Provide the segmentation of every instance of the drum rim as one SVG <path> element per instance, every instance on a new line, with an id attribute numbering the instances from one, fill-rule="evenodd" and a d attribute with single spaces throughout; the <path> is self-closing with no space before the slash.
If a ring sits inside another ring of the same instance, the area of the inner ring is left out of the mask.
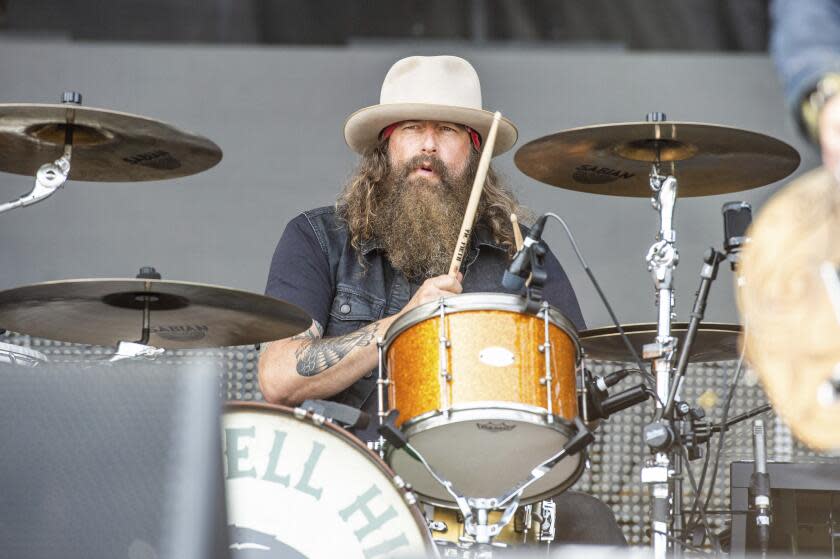
<path id="1" fill-rule="evenodd" d="M 537 313 L 529 313 L 525 307 L 525 299 L 520 296 L 507 293 L 485 292 L 474 292 L 450 296 L 445 298 L 446 314 L 452 314 L 460 312 L 486 310 L 504 311 L 530 315 L 536 317 Z M 382 343 L 383 348 L 386 353 L 394 340 L 398 338 L 401 333 L 415 325 L 430 318 L 439 317 L 440 302 L 430 302 L 419 306 L 407 312 L 392 323 L 385 333 Z M 578 338 L 578 332 L 573 323 L 554 306 L 549 305 L 549 322 L 567 333 L 575 347 L 576 363 L 581 359 L 581 348 Z"/>
<path id="2" fill-rule="evenodd" d="M 575 483 L 582 475 L 585 466 L 586 448 L 580 453 L 573 456 L 578 458 L 578 464 L 570 477 L 558 486 L 529 497 L 523 497 L 520 501 L 520 505 L 533 504 L 564 492 Z M 484 409 L 491 409 L 515 412 L 521 414 L 526 411 L 525 416 L 542 415 L 543 417 L 547 415 L 543 408 L 521 404 L 501 407 L 478 406 L 473 404 L 454 406 L 450 409 L 450 413 L 477 411 Z M 440 422 L 436 425 L 426 425 L 422 430 L 418 424 L 420 419 L 428 421 L 432 416 L 445 417 L 439 409 L 418 416 L 403 424 L 402 430 L 409 437 L 440 426 Z M 573 423 L 559 416 L 554 416 L 555 422 L 551 424 L 540 422 L 540 426 L 548 427 L 564 434 L 570 438 L 573 436 L 572 427 Z M 422 492 L 415 486 L 411 487 L 421 502 L 450 509 L 458 507 L 454 501 L 441 501 Z M 386 461 L 390 461 L 391 456 L 398 450 L 390 445 L 386 445 Z M 525 420 L 537 426 L 537 421 Z M 509 409 L 515 405 L 523 409 Z M 448 420 L 443 423 L 448 423 L 452 420 Z M 500 419 L 496 417 L 487 419 Z"/>
<path id="3" fill-rule="evenodd" d="M 46 355 L 34 349 L 18 345 L 5 342 L 0 342 L 0 352 L 5 352 L 18 354 L 27 357 L 46 363 L 50 361 L 49 360 Z"/>
<path id="4" fill-rule="evenodd" d="M 385 475 L 401 497 L 402 502 L 407 506 L 422 535 L 428 556 L 433 557 L 439 557 L 437 550 L 426 520 L 419 505 L 419 495 L 382 459 L 378 453 L 368 448 L 364 442 L 353 434 L 329 420 L 317 424 L 313 419 L 313 413 L 298 407 L 292 407 L 264 402 L 241 400 L 228 400 L 223 404 L 220 416 L 222 423 L 228 412 L 241 411 L 254 411 L 264 413 L 272 413 L 288 416 L 297 421 L 307 420 L 313 426 L 326 429 L 342 438 L 352 446 L 362 450 L 361 454 L 368 458 Z M 414 497 L 415 503 L 409 503 L 408 495 Z M 295 410 L 304 410 L 303 416 L 299 416 Z"/>

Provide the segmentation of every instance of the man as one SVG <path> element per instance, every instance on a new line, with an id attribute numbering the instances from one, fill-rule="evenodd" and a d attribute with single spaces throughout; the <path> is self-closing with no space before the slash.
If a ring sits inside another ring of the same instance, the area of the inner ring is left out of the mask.
<path id="1" fill-rule="evenodd" d="M 510 214 L 522 211 L 512 194 L 490 169 L 485 184 L 470 247 L 457 278 L 446 275 L 466 208 L 483 141 L 494 116 L 482 108 L 479 78 L 468 61 L 452 56 L 406 58 L 395 63 L 384 79 L 379 104 L 356 111 L 345 123 L 345 138 L 349 146 L 363 157 L 335 207 L 325 207 L 302 213 L 288 224 L 273 256 L 266 293 L 298 305 L 313 317 L 313 325 L 303 334 L 268 344 L 259 360 L 260 387 L 267 401 L 295 406 L 305 399 L 330 399 L 362 409 L 375 418 L 376 406 L 374 369 L 377 365 L 376 341 L 398 317 L 422 304 L 464 292 L 504 292 L 500 281 L 515 249 Z M 585 327 L 579 306 L 568 279 L 556 258 L 550 252 L 545 260 L 549 279 L 542 295 L 579 328 Z M 510 149 L 517 140 L 517 130 L 509 120 L 501 119 L 494 151 L 497 155 Z M 609 516 L 613 537 L 598 543 L 620 543 L 623 539 L 611 513 L 600 509 L 599 514 Z M 377 439 L 375 420 L 370 427 L 355 434 L 366 441 Z"/>
<path id="2" fill-rule="evenodd" d="M 770 44 L 770 50 L 785 87 L 785 95 L 793 116 L 809 140 L 817 144 L 821 149 L 823 163 L 828 171 L 840 181 L 840 10 L 840 0 L 774 0 L 771 4 L 772 29 Z"/>

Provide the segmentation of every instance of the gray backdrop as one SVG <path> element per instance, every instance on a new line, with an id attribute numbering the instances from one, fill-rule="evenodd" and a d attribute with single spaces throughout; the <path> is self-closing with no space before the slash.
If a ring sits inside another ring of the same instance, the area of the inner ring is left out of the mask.
<path id="1" fill-rule="evenodd" d="M 377 101 L 382 77 L 392 62 L 407 54 L 454 53 L 471 60 L 482 79 L 485 107 L 500 110 L 520 127 L 520 143 L 567 128 L 600 123 L 642 120 L 649 110 L 665 111 L 670 119 L 723 124 L 762 132 L 792 143 L 804 156 L 798 173 L 817 164 L 815 155 L 801 142 L 788 118 L 770 60 L 762 55 L 633 54 L 624 52 L 520 48 L 469 48 L 454 44 L 415 48 L 371 45 L 348 48 L 264 48 L 225 46 L 143 46 L 2 39 L 0 45 L 0 102 L 55 102 L 64 88 L 82 91 L 85 105 L 134 113 L 162 120 L 211 138 L 225 151 L 220 165 L 198 176 L 162 182 L 113 184 L 72 182 L 46 202 L 0 216 L 0 289 L 49 280 L 88 277 L 133 277 L 140 265 L 155 265 L 165 278 L 216 284 L 262 292 L 273 248 L 287 221 L 301 210 L 330 203 L 355 163 L 355 155 L 343 144 L 342 126 L 348 113 Z M 511 151 L 495 161 L 528 206 L 539 211 L 550 209 L 565 217 L 622 322 L 654 321 L 653 286 L 643 259 L 657 228 L 657 218 L 647 199 L 625 199 L 569 192 L 542 185 L 517 172 Z M 781 184 L 741 193 L 677 202 L 677 241 L 682 261 L 677 271 L 677 313 L 685 321 L 692 302 L 703 249 L 722 242 L 721 204 L 742 198 L 759 207 Z M 551 222 L 546 237 L 573 280 L 589 327 L 608 324 L 608 317 L 557 225 Z M 712 291 L 707 320 L 737 321 L 730 273 L 726 270 Z M 0 198 L 12 199 L 31 189 L 32 178 L 0 173 Z"/>

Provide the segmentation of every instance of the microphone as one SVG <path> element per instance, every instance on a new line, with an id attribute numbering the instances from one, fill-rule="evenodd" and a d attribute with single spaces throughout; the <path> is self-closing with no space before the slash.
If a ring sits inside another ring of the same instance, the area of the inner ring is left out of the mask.
<path id="1" fill-rule="evenodd" d="M 722 212 L 724 223 L 724 250 L 733 270 L 739 260 L 739 254 L 744 246 L 749 240 L 747 232 L 752 220 L 752 208 L 750 204 L 746 202 L 740 201 L 727 203 L 722 206 Z"/>
<path id="2" fill-rule="evenodd" d="M 608 389 L 630 375 L 631 371 L 626 368 L 604 376 L 599 376 L 586 380 L 587 390 L 587 408 L 590 413 L 589 420 L 606 419 L 613 414 L 643 402 L 648 399 L 649 395 L 647 388 L 643 385 L 638 385 L 612 396 L 608 394 Z M 581 408 L 583 403 L 579 402 Z"/>
<path id="3" fill-rule="evenodd" d="M 753 493 L 756 512 L 756 523 L 762 556 L 766 556 L 770 538 L 770 480 L 767 472 L 766 443 L 764 421 L 759 419 L 754 421 L 753 433 L 754 437 L 754 472 L 751 479 L 750 487 Z"/>
<path id="4" fill-rule="evenodd" d="M 502 285 L 505 289 L 517 291 L 522 289 L 529 274 L 531 265 L 531 255 L 532 247 L 541 241 L 541 237 L 548 216 L 543 214 L 531 228 L 528 233 L 523 242 L 523 247 L 515 255 L 509 266 L 504 273 L 502 280 Z"/>

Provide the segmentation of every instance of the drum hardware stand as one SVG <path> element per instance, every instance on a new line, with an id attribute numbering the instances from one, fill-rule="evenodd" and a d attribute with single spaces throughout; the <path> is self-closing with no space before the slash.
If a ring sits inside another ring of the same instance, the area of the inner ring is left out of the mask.
<path id="1" fill-rule="evenodd" d="M 432 477 L 452 496 L 464 518 L 464 530 L 474 538 L 477 544 L 489 544 L 512 519 L 524 490 L 537 481 L 563 459 L 582 451 L 594 440 L 594 436 L 579 417 L 575 417 L 576 434 L 556 453 L 533 468 L 528 478 L 519 483 L 515 488 L 501 497 L 491 498 L 466 497 L 457 492 L 452 483 L 441 476 L 428 462 L 395 425 L 397 410 L 390 410 L 380 426 L 380 435 L 397 449 L 403 449 L 413 458 L 420 462 Z M 503 509 L 502 517 L 495 524 L 488 524 L 488 515 L 491 510 Z"/>
<path id="2" fill-rule="evenodd" d="M 66 112 L 65 134 L 63 155 L 53 162 L 42 165 L 35 174 L 35 186 L 29 193 L 13 201 L 0 204 L 0 214 L 21 207 L 25 207 L 44 200 L 56 192 L 66 181 L 70 172 L 72 153 L 75 113 L 72 108 L 68 108 Z M 76 92 L 67 91 L 62 94 L 62 103 L 70 105 L 81 105 L 82 95 Z"/>
<path id="3" fill-rule="evenodd" d="M 682 508 L 682 484 L 683 454 L 674 452 L 674 445 L 678 444 L 686 448 L 688 459 L 693 460 L 700 457 L 702 449 L 699 445 L 709 440 L 713 428 L 704 420 L 705 414 L 701 408 L 692 408 L 688 403 L 679 401 L 678 396 L 684 379 L 697 331 L 703 319 L 711 284 L 716 279 L 720 263 L 729 259 L 734 269 L 740 251 L 746 240 L 746 229 L 750 222 L 751 206 L 743 202 L 734 202 L 723 205 L 725 240 L 723 253 L 712 247 L 705 252 L 700 273 L 701 281 L 695 297 L 690 320 L 677 365 L 673 375 L 660 375 L 659 358 L 655 362 L 657 373 L 657 391 L 659 396 L 657 420 L 644 428 L 645 443 L 655 452 L 654 467 L 663 467 L 668 476 L 663 476 L 663 472 L 650 473 L 650 483 L 654 484 L 654 550 L 656 558 L 660 559 L 668 545 L 666 537 L 684 532 Z M 672 490 L 673 500 L 666 509 L 662 488 L 669 476 L 673 482 L 664 486 Z M 663 217 L 660 235 L 664 232 L 666 222 L 670 227 L 673 217 L 673 201 L 671 201 L 670 216 Z M 663 292 L 660 288 L 660 335 L 663 317 L 662 306 Z M 666 379 L 670 385 L 665 391 L 660 389 Z M 651 184 L 655 191 L 653 172 L 652 171 Z M 672 521 L 663 525 L 662 520 L 668 518 Z M 668 359 L 668 368 L 672 362 L 672 354 Z M 672 534 L 666 529 L 669 524 L 672 528 Z M 642 474 L 644 482 L 646 473 L 644 468 Z M 668 465 L 674 465 L 672 470 L 667 469 Z M 675 555 L 682 551 L 675 548 Z M 653 353 L 657 353 L 659 347 L 655 347 Z M 677 193 L 674 185 L 674 199 Z"/>
<path id="4" fill-rule="evenodd" d="M 660 159 L 658 154 L 651 167 L 649 181 L 653 192 L 652 205 L 659 212 L 660 226 L 656 241 L 650 248 L 646 257 L 648 268 L 652 273 L 657 292 L 658 326 L 656 341 L 643 347 L 643 358 L 653 359 L 653 367 L 655 372 L 658 410 L 662 409 L 669 395 L 676 340 L 671 334 L 672 309 L 674 304 L 673 273 L 680 259 L 675 246 L 675 234 L 673 222 L 678 183 L 674 175 L 664 176 L 660 174 Z M 681 511 L 681 481 L 676 463 L 679 459 L 674 452 L 659 451 L 651 447 L 654 455 L 643 467 L 641 473 L 642 483 L 652 485 L 652 539 L 655 559 L 666 559 L 671 546 L 670 542 L 675 530 L 680 530 L 681 526 L 675 524 L 673 510 Z M 655 423 L 646 428 L 645 436 L 658 435 L 666 426 Z M 666 120 L 664 113 L 649 113 L 646 120 L 654 123 Z"/>
<path id="5" fill-rule="evenodd" d="M 143 303 L 141 338 L 134 342 L 120 341 L 117 346 L 117 350 L 115 354 L 109 361 L 114 362 L 126 359 L 141 357 L 145 357 L 154 358 L 164 353 L 164 349 L 148 345 L 150 337 L 150 325 L 151 303 L 157 299 L 154 295 L 140 295 L 136 298 Z M 161 279 L 161 274 L 156 271 L 154 267 L 142 267 L 136 277 L 138 279 Z M 148 281 L 145 285 L 147 292 L 151 285 Z"/>

